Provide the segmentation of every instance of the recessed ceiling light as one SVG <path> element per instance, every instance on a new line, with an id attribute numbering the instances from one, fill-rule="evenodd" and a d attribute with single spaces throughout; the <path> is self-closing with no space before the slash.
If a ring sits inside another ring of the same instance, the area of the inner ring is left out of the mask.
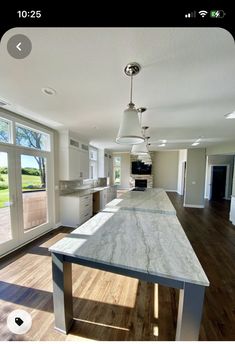
<path id="1" fill-rule="evenodd" d="M 56 94 L 56 90 L 52 88 L 48 87 L 43 88 L 41 89 L 43 93 L 49 96 L 55 95 Z"/>
<path id="2" fill-rule="evenodd" d="M 234 119 L 235 117 L 235 109 L 234 111 L 225 115 L 225 118 L 228 119 Z"/>
<path id="3" fill-rule="evenodd" d="M 167 144 L 163 143 L 159 145 L 157 146 L 159 147 L 165 147 L 166 145 Z"/>
<path id="4" fill-rule="evenodd" d="M 164 139 L 163 140 L 159 140 L 164 144 L 168 141 Z"/>
<path id="5" fill-rule="evenodd" d="M 200 142 L 195 141 L 197 142 L 192 143 L 192 146 L 196 146 L 200 144 Z"/>

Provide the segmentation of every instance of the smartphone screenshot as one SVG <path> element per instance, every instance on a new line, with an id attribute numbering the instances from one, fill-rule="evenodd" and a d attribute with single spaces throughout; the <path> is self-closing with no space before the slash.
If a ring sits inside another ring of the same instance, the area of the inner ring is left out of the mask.
<path id="1" fill-rule="evenodd" d="M 235 341 L 235 250 L 235 76 L 234 11 L 230 5 L 190 5 L 169 7 L 164 9 L 113 6 L 105 9 L 90 6 L 79 11 L 68 4 L 52 9 L 33 4 L 31 6 L 15 5 L 0 14 L 0 341 L 147 341 Z"/>

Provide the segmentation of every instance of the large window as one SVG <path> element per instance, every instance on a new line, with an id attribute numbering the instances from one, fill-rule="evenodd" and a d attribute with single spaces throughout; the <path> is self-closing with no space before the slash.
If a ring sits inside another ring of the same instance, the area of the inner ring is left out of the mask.
<path id="1" fill-rule="evenodd" d="M 113 157 L 113 174 L 114 184 L 116 185 L 120 185 L 121 183 L 121 157 L 119 157 L 115 156 L 117 157 Z"/>
<path id="2" fill-rule="evenodd" d="M 46 151 L 50 151 L 50 136 L 47 134 L 28 127 L 16 123 L 16 144 L 22 146 L 35 149 Z"/>
<path id="3" fill-rule="evenodd" d="M 11 122 L 5 119 L 1 118 L 0 119 L 0 142 L 7 143 L 11 143 Z"/>
<path id="4" fill-rule="evenodd" d="M 97 148 L 90 146 L 89 149 L 89 178 L 92 179 L 97 179 L 98 173 L 98 152 Z"/>

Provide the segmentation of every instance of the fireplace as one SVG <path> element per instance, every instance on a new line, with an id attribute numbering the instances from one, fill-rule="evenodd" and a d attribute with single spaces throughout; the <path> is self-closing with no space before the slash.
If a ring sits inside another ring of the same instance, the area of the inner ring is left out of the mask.
<path id="1" fill-rule="evenodd" d="M 147 188 L 147 179 L 135 179 L 135 187 Z"/>

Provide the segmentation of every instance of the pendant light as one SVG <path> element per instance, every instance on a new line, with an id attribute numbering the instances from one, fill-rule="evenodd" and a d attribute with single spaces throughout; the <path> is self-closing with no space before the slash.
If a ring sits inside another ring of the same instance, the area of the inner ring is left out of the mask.
<path id="1" fill-rule="evenodd" d="M 141 132 L 141 127 L 139 121 L 138 112 L 135 107 L 135 105 L 132 101 L 133 78 L 134 75 L 138 74 L 141 68 L 139 64 L 135 62 L 129 64 L 125 67 L 124 71 L 126 75 L 131 77 L 130 101 L 127 108 L 123 113 L 120 126 L 116 140 L 117 143 L 122 144 L 131 144 L 129 145 L 139 144 L 143 142 L 144 138 Z"/>
<path id="2" fill-rule="evenodd" d="M 145 131 L 150 127 L 145 126 L 143 128 L 142 126 L 143 132 L 144 142 L 141 143 L 137 145 L 133 145 L 132 147 L 131 154 L 136 155 L 147 155 L 149 152 L 147 142 L 145 135 Z M 144 111 L 146 110 L 144 107 Z"/>

